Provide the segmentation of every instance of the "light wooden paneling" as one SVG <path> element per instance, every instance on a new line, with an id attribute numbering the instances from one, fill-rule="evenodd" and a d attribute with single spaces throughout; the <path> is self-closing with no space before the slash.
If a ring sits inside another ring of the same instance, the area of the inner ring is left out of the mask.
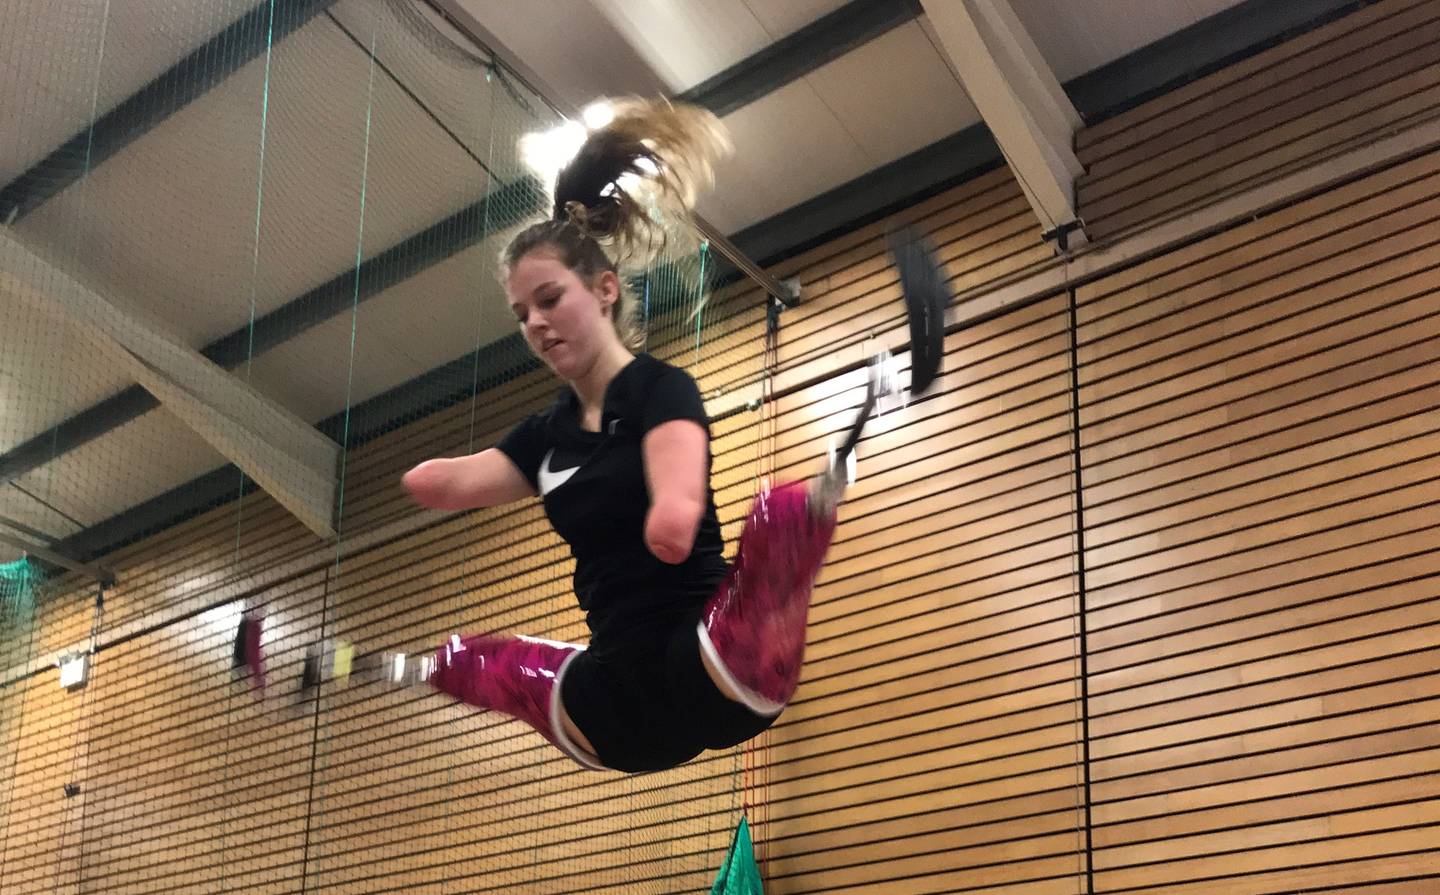
<path id="1" fill-rule="evenodd" d="M 1390 130 L 1440 113 L 1440 7 L 1434 0 L 1384 0 L 1136 108 L 1077 135 L 1078 154 L 1088 171 L 1077 181 L 1077 201 L 1091 237 L 1106 238 L 1159 218 L 1212 202 L 1231 191 L 1253 185 L 1348 146 L 1359 145 Z"/>
<path id="2" fill-rule="evenodd" d="M 1426 876 L 1413 891 L 1426 891 L 1440 872 L 1440 856 L 1429 845 L 1440 822 L 1440 780 L 1434 773 L 1440 593 L 1435 507 L 1440 498 L 1440 253 L 1440 177 L 1431 154 L 1213 239 L 1079 289 L 1077 344 L 1086 550 L 1089 694 L 1096 892 L 1286 892 Z"/>

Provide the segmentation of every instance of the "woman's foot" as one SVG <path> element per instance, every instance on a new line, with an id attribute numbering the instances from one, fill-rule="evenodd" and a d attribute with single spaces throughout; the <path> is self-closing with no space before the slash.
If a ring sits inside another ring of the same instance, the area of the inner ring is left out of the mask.
<path id="1" fill-rule="evenodd" d="M 849 473 L 853 453 L 867 422 L 876 409 L 880 400 L 896 394 L 898 390 L 891 355 L 883 349 L 871 359 L 866 393 L 856 417 L 847 433 L 843 446 L 831 459 L 827 470 L 811 481 L 807 496 L 807 504 L 814 519 L 834 522 L 838 506 L 850 481 Z"/>
<path id="2" fill-rule="evenodd" d="M 604 769 L 591 745 L 571 719 L 561 697 L 561 685 L 568 666 L 585 648 L 577 645 L 524 636 L 478 635 L 452 636 L 436 653 L 417 663 L 409 659 L 394 663 L 394 682 L 405 684 L 427 681 L 428 685 L 474 707 L 498 711 L 528 724 L 582 766 L 592 769 Z"/>
<path id="3" fill-rule="evenodd" d="M 812 517 L 818 521 L 829 521 L 835 518 L 839 504 L 848 485 L 848 475 L 843 459 L 837 458 L 836 462 L 809 483 L 807 498 L 807 506 Z"/>

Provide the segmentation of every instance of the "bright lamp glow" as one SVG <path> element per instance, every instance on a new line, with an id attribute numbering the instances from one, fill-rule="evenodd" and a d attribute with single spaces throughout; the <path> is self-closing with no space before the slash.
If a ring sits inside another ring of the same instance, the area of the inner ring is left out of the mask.
<path id="1" fill-rule="evenodd" d="M 587 128 L 594 130 L 605 127 L 614 119 L 614 108 L 608 101 L 601 100 L 590 104 L 582 112 L 582 119 Z"/>
<path id="2" fill-rule="evenodd" d="M 548 182 L 557 176 L 559 171 L 576 155 L 586 139 L 587 131 L 580 123 L 567 121 L 549 131 L 527 134 L 521 137 L 519 143 L 520 155 L 525 164 Z"/>
<path id="3" fill-rule="evenodd" d="M 224 604 L 204 611 L 197 617 L 200 624 L 216 633 L 233 635 L 239 623 L 242 613 L 242 606 L 237 602 Z"/>

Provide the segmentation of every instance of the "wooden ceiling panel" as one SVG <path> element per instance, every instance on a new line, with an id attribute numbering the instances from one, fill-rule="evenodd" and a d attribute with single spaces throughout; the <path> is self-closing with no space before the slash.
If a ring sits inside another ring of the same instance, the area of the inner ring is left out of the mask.
<path id="1" fill-rule="evenodd" d="M 592 0 L 598 8 L 672 91 L 681 92 L 740 62 L 787 35 L 844 5 L 845 0 L 793 0 L 777 3 L 757 3 L 746 0 Z"/>
<path id="2" fill-rule="evenodd" d="M 717 169 L 717 180 L 724 185 L 738 212 L 735 220 L 722 223 L 735 230 L 771 216 L 868 171 L 867 155 L 830 108 L 803 78 L 726 117 L 725 121 L 739 152 Z"/>
<path id="3" fill-rule="evenodd" d="M 508 234 L 501 234 L 443 261 L 360 305 L 356 314 L 344 313 L 257 358 L 250 371 L 252 384 L 310 422 L 318 422 L 344 410 L 348 399 L 351 407 L 516 331 L 495 273 L 499 249 Z"/>
<path id="4" fill-rule="evenodd" d="M 226 460 L 183 423 L 163 409 L 155 409 L 19 478 L 15 484 L 51 507 L 52 511 L 87 528 L 225 464 Z M 7 495 L 0 507 L 14 499 Z M 11 486 L 0 493 L 18 490 Z"/>

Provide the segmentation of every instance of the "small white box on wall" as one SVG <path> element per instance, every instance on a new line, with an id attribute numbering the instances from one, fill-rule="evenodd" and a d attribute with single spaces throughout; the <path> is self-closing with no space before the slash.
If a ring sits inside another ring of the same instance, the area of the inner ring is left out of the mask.
<path id="1" fill-rule="evenodd" d="M 60 683 L 63 688 L 74 689 L 84 685 L 88 681 L 89 659 L 89 653 L 77 653 L 61 656 L 58 663 Z"/>

